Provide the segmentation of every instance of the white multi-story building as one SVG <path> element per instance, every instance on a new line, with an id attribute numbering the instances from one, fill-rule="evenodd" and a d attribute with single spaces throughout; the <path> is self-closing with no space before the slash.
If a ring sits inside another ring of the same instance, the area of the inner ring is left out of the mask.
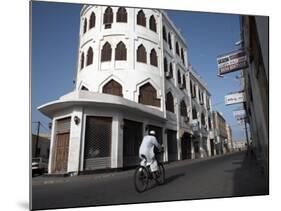
<path id="1" fill-rule="evenodd" d="M 53 119 L 49 165 L 49 173 L 77 173 L 81 171 L 109 168 L 120 168 L 138 164 L 138 149 L 144 134 L 151 129 L 156 130 L 157 140 L 165 146 L 165 152 L 162 158 L 163 161 L 170 161 L 195 158 L 192 137 L 194 133 L 191 127 L 191 96 L 188 87 L 190 75 L 187 46 L 182 36 L 164 11 L 151 9 L 146 9 L 87 5 L 82 8 L 80 16 L 80 33 L 77 68 L 76 85 L 75 90 L 61 97 L 57 100 L 40 106 L 39 110 L 47 116 Z M 205 107 L 197 112 L 204 113 L 204 120 L 208 120 L 208 104 L 210 97 L 206 87 L 202 87 L 203 99 Z M 205 155 L 208 155 L 208 132 L 204 136 L 201 131 L 200 147 L 205 149 Z"/>

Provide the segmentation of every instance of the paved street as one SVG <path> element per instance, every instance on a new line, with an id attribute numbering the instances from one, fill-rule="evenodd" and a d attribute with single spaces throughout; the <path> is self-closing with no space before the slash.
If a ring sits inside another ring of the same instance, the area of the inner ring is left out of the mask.
<path id="1" fill-rule="evenodd" d="M 79 206 L 89 206 L 111 204 L 146 202 L 170 200 L 195 199 L 198 198 L 223 197 L 249 195 L 253 195 L 268 194 L 268 185 L 264 178 L 256 161 L 247 157 L 244 152 L 243 152 L 202 160 L 188 160 L 176 162 L 165 165 L 166 171 L 166 181 L 164 185 L 160 186 L 156 186 L 152 183 L 150 189 L 143 193 L 137 193 L 134 188 L 133 179 L 134 170 L 111 173 L 106 173 L 94 175 L 82 175 L 77 177 L 53 178 L 35 177 L 33 180 L 33 209 L 56 208 Z"/>

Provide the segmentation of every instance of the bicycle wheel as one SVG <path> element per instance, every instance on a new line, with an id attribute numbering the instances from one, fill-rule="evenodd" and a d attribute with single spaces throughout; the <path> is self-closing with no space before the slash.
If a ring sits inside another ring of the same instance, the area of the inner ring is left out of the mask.
<path id="1" fill-rule="evenodd" d="M 147 169 L 142 166 L 138 167 L 135 171 L 134 178 L 135 189 L 138 191 L 136 192 L 142 192 L 146 190 L 148 184 L 148 180 L 149 174 L 147 170 Z"/>
<path id="2" fill-rule="evenodd" d="M 159 163 L 159 175 L 156 179 L 156 182 L 160 185 L 164 184 L 165 180 L 165 171 L 164 167 L 162 163 Z"/>

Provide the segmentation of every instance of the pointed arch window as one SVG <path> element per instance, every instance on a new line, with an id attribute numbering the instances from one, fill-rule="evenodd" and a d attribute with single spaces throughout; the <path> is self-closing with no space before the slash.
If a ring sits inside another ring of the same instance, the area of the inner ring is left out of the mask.
<path id="1" fill-rule="evenodd" d="M 138 48 L 137 51 L 137 60 L 138 62 L 147 63 L 147 56 L 145 47 L 141 44 Z"/>
<path id="2" fill-rule="evenodd" d="M 103 47 L 102 50 L 101 56 L 101 60 L 102 62 L 111 61 L 111 57 L 112 51 L 111 45 L 107 42 L 106 42 Z"/>
<path id="3" fill-rule="evenodd" d="M 143 10 L 140 10 L 137 15 L 137 25 L 140 25 L 146 27 L 146 18 L 144 13 Z"/>
<path id="4" fill-rule="evenodd" d="M 94 12 L 92 12 L 90 17 L 90 21 L 89 25 L 91 25 L 89 27 L 90 29 L 94 27 L 95 27 L 95 23 L 96 17 Z"/>
<path id="5" fill-rule="evenodd" d="M 172 79 L 173 77 L 173 64 L 171 62 L 170 64 L 169 67 L 170 65 L 169 69 Z"/>
<path id="6" fill-rule="evenodd" d="M 181 83 L 181 75 L 180 70 L 178 70 L 177 75 L 178 84 L 180 85 Z"/>
<path id="7" fill-rule="evenodd" d="M 160 99 L 157 98 L 157 92 L 155 88 L 148 82 L 149 83 L 147 83 L 140 87 L 139 93 L 139 103 L 147 105 L 151 105 L 153 106 L 160 107 Z"/>
<path id="8" fill-rule="evenodd" d="M 164 71 L 165 73 L 168 72 L 168 65 L 166 57 L 164 59 Z"/>
<path id="9" fill-rule="evenodd" d="M 127 58 L 127 50 L 125 45 L 122 41 L 118 43 L 116 48 L 115 51 L 115 60 L 126 60 Z"/>
<path id="10" fill-rule="evenodd" d="M 105 29 L 110 28 L 111 28 L 111 24 L 113 23 L 113 12 L 111 7 L 107 7 L 104 13 L 104 17 L 103 22 L 105 25 Z"/>
<path id="11" fill-rule="evenodd" d="M 183 64 L 185 64 L 185 60 L 183 48 L 181 48 L 181 56 Z"/>
<path id="12" fill-rule="evenodd" d="M 120 7 L 117 12 L 117 17 L 116 22 L 121 22 L 126 23 L 127 21 L 127 12 L 125 8 L 124 7 Z"/>
<path id="13" fill-rule="evenodd" d="M 149 27 L 152 31 L 157 32 L 157 26 L 156 21 L 153 15 L 152 15 L 149 20 Z"/>
<path id="14" fill-rule="evenodd" d="M 157 67 L 158 65 L 157 53 L 156 53 L 155 49 L 152 49 L 150 55 L 150 64 Z"/>
<path id="15" fill-rule="evenodd" d="M 163 40 L 167 41 L 167 35 L 165 26 L 163 26 L 162 30 L 163 36 Z"/>
<path id="16" fill-rule="evenodd" d="M 174 100 L 173 96 L 171 92 L 168 92 L 166 95 L 166 110 L 167 110 L 174 113 Z"/>
<path id="17" fill-rule="evenodd" d="M 121 84 L 120 84 L 114 80 L 113 79 L 111 80 L 103 86 L 103 93 L 105 93 L 118 96 L 122 97 L 123 96 L 122 92 L 122 88 Z"/>
<path id="18" fill-rule="evenodd" d="M 85 34 L 87 30 L 87 19 L 85 17 L 83 29 L 83 33 Z"/>
<path id="19" fill-rule="evenodd" d="M 183 78 L 183 88 L 186 89 L 186 80 L 184 74 L 182 78 Z"/>
<path id="20" fill-rule="evenodd" d="M 179 55 L 180 55 L 179 49 L 179 45 L 177 41 L 176 44 L 176 54 Z"/>
<path id="21" fill-rule="evenodd" d="M 192 119 L 197 119 L 198 117 L 197 116 L 197 112 L 196 108 L 193 107 L 192 110 Z"/>
<path id="22" fill-rule="evenodd" d="M 169 31 L 168 36 L 168 40 L 169 48 L 172 49 L 171 35 Z"/>
<path id="23" fill-rule="evenodd" d="M 90 47 L 87 52 L 87 57 L 86 66 L 87 66 L 93 63 L 93 51 L 91 47 Z"/>
<path id="24" fill-rule="evenodd" d="M 187 117 L 187 109 L 186 104 L 184 100 L 182 100 L 180 104 L 180 112 L 181 116 Z"/>
<path id="25" fill-rule="evenodd" d="M 80 62 L 80 69 L 83 69 L 84 67 L 84 51 L 81 55 Z"/>
<path id="26" fill-rule="evenodd" d="M 202 126 L 205 126 L 206 122 L 205 121 L 205 117 L 204 113 L 201 113 L 201 122 Z"/>

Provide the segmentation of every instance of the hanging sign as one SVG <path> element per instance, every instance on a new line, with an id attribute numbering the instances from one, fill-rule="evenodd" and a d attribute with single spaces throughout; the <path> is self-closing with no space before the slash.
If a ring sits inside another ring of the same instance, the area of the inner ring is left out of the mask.
<path id="1" fill-rule="evenodd" d="M 240 110 L 237 110 L 233 111 L 233 114 L 237 121 L 238 120 L 244 120 L 246 116 L 246 113 L 244 109 Z"/>
<path id="2" fill-rule="evenodd" d="M 218 70 L 218 74 L 221 75 L 235 71 L 248 67 L 247 58 L 246 54 L 244 50 L 238 50 L 222 55 L 218 56 L 217 59 Z"/>
<path id="3" fill-rule="evenodd" d="M 229 105 L 234 104 L 245 102 L 245 97 L 244 92 L 240 92 L 236 93 L 228 95 L 225 96 L 225 105 Z"/>

